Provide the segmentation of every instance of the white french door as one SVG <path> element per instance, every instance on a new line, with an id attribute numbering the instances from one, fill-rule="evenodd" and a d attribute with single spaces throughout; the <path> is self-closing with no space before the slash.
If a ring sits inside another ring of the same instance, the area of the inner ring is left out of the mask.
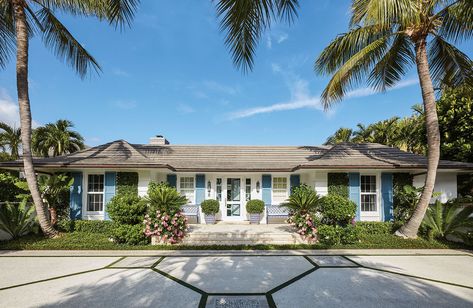
<path id="1" fill-rule="evenodd" d="M 242 202 L 244 199 L 244 193 L 242 189 L 242 182 L 241 178 L 224 178 L 224 185 L 222 185 L 224 189 L 224 209 L 222 215 L 222 220 L 233 221 L 240 221 L 244 219 L 242 208 Z"/>

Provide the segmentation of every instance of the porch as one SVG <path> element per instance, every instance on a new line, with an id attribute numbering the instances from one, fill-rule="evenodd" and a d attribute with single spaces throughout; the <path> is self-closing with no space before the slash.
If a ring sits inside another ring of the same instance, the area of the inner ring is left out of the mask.
<path id="1" fill-rule="evenodd" d="M 201 224 L 191 224 L 187 235 L 183 242 L 184 245 L 198 245 L 202 246 L 209 245 L 246 245 L 269 244 L 281 245 L 288 244 L 298 244 L 304 242 L 291 226 L 287 224 L 267 224 L 257 225 L 246 223 L 240 223 L 219 222 L 213 225 Z"/>

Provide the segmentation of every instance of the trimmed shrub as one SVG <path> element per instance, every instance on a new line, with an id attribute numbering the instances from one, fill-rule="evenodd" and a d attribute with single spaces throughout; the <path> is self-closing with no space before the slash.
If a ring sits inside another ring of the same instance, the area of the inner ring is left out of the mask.
<path id="1" fill-rule="evenodd" d="M 66 218 L 60 218 L 57 223 L 55 227 L 59 232 L 70 232 L 74 231 L 74 221 L 69 219 L 68 217 Z"/>
<path id="2" fill-rule="evenodd" d="M 344 244 L 353 244 L 359 242 L 360 240 L 361 235 L 359 229 L 352 225 L 347 225 L 343 230 L 341 234 L 341 243 Z"/>
<path id="3" fill-rule="evenodd" d="M 257 199 L 253 199 L 255 200 L 249 200 L 246 204 L 246 209 L 249 214 L 259 214 L 263 213 L 265 206 L 265 205 L 264 201 Z"/>
<path id="4" fill-rule="evenodd" d="M 214 215 L 219 212 L 220 202 L 214 199 L 207 199 L 202 202 L 201 205 L 202 212 L 206 215 Z"/>
<path id="5" fill-rule="evenodd" d="M 112 227 L 112 222 L 110 221 L 98 220 L 74 220 L 76 221 L 71 221 L 72 229 L 73 230 L 79 232 L 91 233 L 95 233 L 110 234 Z"/>
<path id="6" fill-rule="evenodd" d="M 334 194 L 329 194 L 321 199 L 320 205 L 321 209 L 320 211 L 323 217 L 322 223 L 334 225 L 339 225 L 344 226 L 351 222 L 354 219 L 356 211 L 356 204 L 347 198 Z"/>
<path id="7" fill-rule="evenodd" d="M 325 225 L 320 225 L 318 228 L 318 232 L 319 242 L 325 245 L 331 246 L 335 245 L 339 245 L 341 242 L 341 236 L 343 228 L 339 226 Z"/>
<path id="8" fill-rule="evenodd" d="M 131 225 L 121 224 L 114 223 L 111 230 L 111 237 L 115 243 L 121 244 L 134 245 L 144 245 L 149 243 L 148 239 L 144 233 L 144 228 L 142 224 L 135 225 Z"/>
<path id="9" fill-rule="evenodd" d="M 121 224 L 126 224 L 133 225 L 142 223 L 147 209 L 147 205 L 141 197 L 129 193 L 124 195 L 115 195 L 107 205 L 107 211 L 111 219 L 115 222 Z"/>
<path id="10" fill-rule="evenodd" d="M 360 236 L 373 235 L 388 235 L 393 233 L 393 225 L 395 225 L 391 222 L 356 222 L 355 227 L 358 231 L 360 235 Z"/>
<path id="11" fill-rule="evenodd" d="M 139 179 L 138 174 L 137 172 L 118 172 L 117 175 L 117 187 L 116 191 L 117 195 L 128 194 L 138 195 L 138 183 Z"/>
<path id="12" fill-rule="evenodd" d="M 330 194 L 334 194 L 347 198 L 349 197 L 349 181 L 348 174 L 346 173 L 328 173 L 327 175 L 328 193 Z"/>

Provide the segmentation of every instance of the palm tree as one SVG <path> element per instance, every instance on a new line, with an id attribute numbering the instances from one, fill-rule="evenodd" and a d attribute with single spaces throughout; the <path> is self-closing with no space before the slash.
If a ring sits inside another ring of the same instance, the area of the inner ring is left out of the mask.
<path id="1" fill-rule="evenodd" d="M 16 71 L 17 89 L 20 117 L 24 172 L 35 206 L 42 231 L 48 237 L 53 237 L 58 234 L 52 227 L 49 221 L 46 209 L 41 198 L 32 159 L 31 142 L 31 115 L 28 82 L 28 51 L 30 38 L 37 33 L 41 34 L 44 44 L 54 52 L 58 58 L 62 59 L 78 73 L 80 77 L 85 77 L 91 70 L 100 71 L 100 66 L 96 61 L 74 37 L 55 15 L 56 11 L 89 17 L 94 16 L 101 20 L 105 20 L 116 26 L 122 26 L 131 22 L 139 0 L 97 0 L 93 1 L 77 0 L 1 0 L 0 5 L 0 67 L 5 67 L 10 55 L 16 50 Z"/>
<path id="2" fill-rule="evenodd" d="M 10 152 L 11 159 L 18 159 L 20 151 L 21 145 L 21 129 L 10 126 L 4 122 L 0 122 L 0 131 L 4 131 L 0 133 L 0 147 Z"/>
<path id="3" fill-rule="evenodd" d="M 349 32 L 337 36 L 325 49 L 315 62 L 315 71 L 320 74 L 328 74 L 333 75 L 322 94 L 322 98 L 325 108 L 329 108 L 334 102 L 341 100 L 350 89 L 365 78 L 368 84 L 376 90 L 382 91 L 398 83 L 412 65 L 416 65 L 423 101 L 428 145 L 427 172 L 424 189 L 420 200 L 410 220 L 395 233 L 400 236 L 415 238 L 432 195 L 440 154 L 440 138 L 434 91 L 434 83 L 439 89 L 445 85 L 454 86 L 464 83 L 473 85 L 473 69 L 472 60 L 453 45 L 473 36 L 473 6 L 470 0 L 354 0 L 352 4 L 352 13 Z"/>
<path id="4" fill-rule="evenodd" d="M 363 124 L 359 123 L 357 125 L 357 130 L 353 131 L 353 137 L 352 141 L 356 143 L 371 142 L 368 140 L 370 140 L 372 133 L 372 127 L 371 125 L 367 126 Z"/>
<path id="5" fill-rule="evenodd" d="M 327 145 L 332 145 L 340 143 L 345 143 L 352 142 L 352 136 L 353 132 L 352 129 L 346 128 L 339 128 L 333 135 L 329 136 L 324 144 Z"/>
<path id="6" fill-rule="evenodd" d="M 84 149 L 84 138 L 77 132 L 69 129 L 74 126 L 72 122 L 68 120 L 59 120 L 54 123 L 49 123 L 44 126 L 37 128 L 33 133 L 33 148 L 35 152 L 45 157 L 51 156 L 57 156 L 72 153 Z"/>

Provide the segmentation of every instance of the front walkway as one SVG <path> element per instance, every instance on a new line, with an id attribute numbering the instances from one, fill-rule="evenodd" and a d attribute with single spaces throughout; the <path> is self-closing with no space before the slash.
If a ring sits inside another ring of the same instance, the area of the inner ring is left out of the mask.
<path id="1" fill-rule="evenodd" d="M 250 252 L 240 251 L 211 252 L 207 251 L 126 251 L 105 252 L 31 251 L 0 252 L 0 307 L 76 306 L 85 307 L 141 307 L 145 306 L 168 307 L 313 307 L 321 306 L 356 307 L 467 307 L 473 305 L 473 255 L 460 251 L 444 250 L 390 251 L 363 250 L 350 253 L 338 251 L 254 251 Z"/>

